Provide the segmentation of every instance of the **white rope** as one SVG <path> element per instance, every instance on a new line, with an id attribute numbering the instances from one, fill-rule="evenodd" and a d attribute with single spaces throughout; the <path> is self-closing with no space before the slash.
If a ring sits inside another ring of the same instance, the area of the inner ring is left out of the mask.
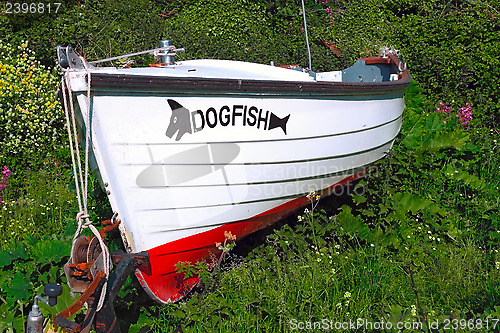
<path id="1" fill-rule="evenodd" d="M 63 95 L 63 106 L 66 118 L 66 125 L 68 133 L 72 161 L 73 171 L 75 180 L 75 184 L 77 195 L 78 202 L 80 211 L 82 211 L 82 207 L 81 203 L 80 194 L 79 184 L 77 174 L 76 166 L 75 157 L 71 132 L 70 118 L 69 117 L 67 103 L 66 90 L 67 89 L 71 97 L 71 91 L 69 85 L 66 89 L 65 77 L 63 77 L 61 84 Z M 70 107 L 73 109 L 73 106 Z"/>
<path id="2" fill-rule="evenodd" d="M 311 55 L 310 47 L 308 37 L 307 25 L 305 8 L 304 1 L 305 0 L 302 0 L 302 8 L 303 16 L 304 26 L 306 41 L 307 50 L 308 52 L 309 70 L 312 70 L 312 66 Z"/>
<path id="3" fill-rule="evenodd" d="M 109 250 L 96 227 L 92 223 L 87 212 L 87 205 L 89 161 L 90 139 L 91 134 L 90 129 L 90 98 L 91 74 L 84 59 L 83 61 L 87 74 L 87 108 L 84 122 L 86 127 L 85 144 L 85 162 L 84 174 L 82 170 L 76 124 L 73 99 L 69 78 L 69 71 L 66 72 L 62 79 L 63 103 L 70 146 L 79 210 L 80 210 L 76 217 L 77 223 L 77 229 L 73 238 L 70 262 L 74 262 L 73 255 L 77 239 L 85 228 L 89 228 L 93 234 L 98 239 L 103 259 L 103 270 L 107 279 L 109 275 L 110 261 Z M 104 283 L 101 292 L 96 312 L 102 308 L 106 295 L 107 283 Z M 70 102 L 70 112 L 68 112 L 67 98 Z"/>
<path id="4" fill-rule="evenodd" d="M 81 58 L 87 73 L 87 106 L 86 123 L 85 121 L 86 127 L 86 134 L 85 139 L 86 137 L 85 148 L 85 172 L 84 195 L 83 200 L 84 206 L 84 210 L 87 211 L 87 204 L 88 182 L 88 165 L 89 165 L 88 161 L 90 146 L 90 101 L 91 74 L 88 68 L 85 59 Z"/>

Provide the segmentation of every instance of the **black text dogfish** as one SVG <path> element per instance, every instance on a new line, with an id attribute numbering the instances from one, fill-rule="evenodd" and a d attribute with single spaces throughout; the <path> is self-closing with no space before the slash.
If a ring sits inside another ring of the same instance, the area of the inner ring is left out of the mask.
<path id="1" fill-rule="evenodd" d="M 172 110 L 172 113 L 166 134 L 170 139 L 177 131 L 176 141 L 180 140 L 185 133 L 193 133 L 201 131 L 207 127 L 212 128 L 219 126 L 252 126 L 264 130 L 271 130 L 275 128 L 281 128 L 286 136 L 287 132 L 286 125 L 290 115 L 280 118 L 271 112 L 255 106 L 241 105 L 225 105 L 219 108 L 210 107 L 205 111 L 200 110 L 190 111 L 173 99 L 168 99 L 169 106 Z"/>

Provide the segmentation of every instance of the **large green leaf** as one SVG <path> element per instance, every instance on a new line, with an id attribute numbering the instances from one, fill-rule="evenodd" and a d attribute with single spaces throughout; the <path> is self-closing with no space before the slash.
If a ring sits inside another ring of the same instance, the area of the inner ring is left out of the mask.
<path id="1" fill-rule="evenodd" d="M 453 132 L 436 133 L 433 138 L 428 141 L 426 147 L 429 152 L 435 152 L 441 149 L 451 148 L 460 149 L 468 142 L 469 138 L 469 134 L 465 132 L 461 131 L 457 131 Z"/>
<path id="2" fill-rule="evenodd" d="M 426 130 L 431 131 L 436 131 L 442 128 L 445 124 L 443 120 L 438 113 L 431 113 L 427 118 L 425 124 L 425 126 Z"/>
<path id="3" fill-rule="evenodd" d="M 351 208 L 344 204 L 341 208 L 342 212 L 337 215 L 336 219 L 342 226 L 346 232 L 351 234 L 356 235 L 363 239 L 367 240 L 370 239 L 370 230 L 368 227 L 359 216 L 354 216 L 351 212 Z"/>
<path id="4" fill-rule="evenodd" d="M 7 250 L 4 250 L 0 251 L 0 267 L 4 267 L 10 265 L 13 259 L 13 256 Z"/>
<path id="5" fill-rule="evenodd" d="M 15 259 L 27 259 L 28 257 L 25 245 L 21 242 L 15 242 L 9 249 L 14 260 Z"/>
<path id="6" fill-rule="evenodd" d="M 40 262 L 57 262 L 61 261 L 61 259 L 70 254 L 71 246 L 70 242 L 55 240 L 45 240 L 39 242 L 32 250 L 32 254 L 33 258 Z"/>
<path id="7" fill-rule="evenodd" d="M 6 293 L 9 298 L 11 298 L 22 301 L 27 300 L 33 296 L 31 290 L 30 282 L 26 275 L 20 272 L 16 272 L 11 282 L 10 287 L 6 289 Z"/>
<path id="8" fill-rule="evenodd" d="M 461 181 L 469 186 L 474 189 L 479 190 L 483 189 L 487 184 L 481 179 L 474 175 L 470 174 L 466 171 L 457 168 L 453 165 L 448 164 L 444 170 L 444 174 L 450 178 L 457 181 Z"/>
<path id="9" fill-rule="evenodd" d="M 439 214 L 442 216 L 446 216 L 446 211 L 443 209 L 433 201 L 408 192 L 402 193 L 396 193 L 391 196 L 394 202 L 395 209 L 399 212 L 403 214 L 410 212 L 414 214 L 424 210 L 428 211 L 434 214 Z"/>

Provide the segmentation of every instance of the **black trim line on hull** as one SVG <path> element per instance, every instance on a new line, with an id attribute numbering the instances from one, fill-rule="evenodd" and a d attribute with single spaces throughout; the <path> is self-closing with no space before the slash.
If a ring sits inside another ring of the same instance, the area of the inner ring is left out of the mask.
<path id="1" fill-rule="evenodd" d="M 241 222 L 241 220 L 235 220 L 233 221 L 228 221 L 200 226 L 192 226 L 180 228 L 157 231 L 153 232 L 156 233 L 160 233 L 175 232 L 198 229 L 209 228 L 217 227 L 230 224 Z M 292 196 L 290 196 L 286 199 L 295 199 L 304 196 L 308 195 L 310 192 L 305 192 L 305 193 Z M 338 185 L 333 188 L 339 187 L 339 188 L 346 185 L 344 184 L 338 184 Z M 250 218 L 247 220 L 251 220 L 254 218 Z M 322 190 L 318 192 L 321 192 L 325 189 Z M 266 201 L 270 201 L 272 200 L 268 200 Z"/>
<path id="2" fill-rule="evenodd" d="M 284 200 L 285 199 L 292 199 L 303 196 L 308 194 L 310 192 L 306 192 L 301 194 L 296 194 L 262 199 L 237 202 L 208 205 L 194 206 L 175 207 L 171 208 L 165 208 L 143 209 L 137 211 L 160 211 L 175 210 L 190 209 L 207 208 L 228 206 L 244 204 L 249 204 L 263 202 Z M 352 171 L 347 170 L 311 177 L 292 179 L 286 180 L 281 182 L 285 183 L 303 181 L 319 179 L 325 179 L 342 175 L 348 177 L 364 170 L 371 164 L 367 164 L 356 168 L 350 170 Z M 271 183 L 270 181 L 265 183 Z"/>
<path id="3" fill-rule="evenodd" d="M 282 180 L 266 181 L 246 183 L 219 184 L 201 185 L 174 185 L 152 186 L 143 186 L 140 188 L 151 189 L 179 188 L 198 187 L 232 186 L 253 185 L 271 184 L 275 183 L 299 181 L 307 180 L 311 179 L 322 178 L 321 176 L 311 176 L 309 177 L 299 178 Z M 342 158 L 364 154 L 381 148 L 392 143 L 396 139 L 394 138 L 385 143 L 375 147 L 361 151 L 353 153 L 342 155 L 305 160 L 300 160 L 280 162 L 260 163 L 234 163 L 224 164 L 224 166 L 230 166 L 237 165 L 241 166 L 250 165 L 259 165 L 282 164 L 288 164 L 312 162 Z M 160 166 L 169 165 L 186 165 L 184 164 L 147 164 L 150 165 L 156 165 Z M 221 164 L 217 164 L 188 164 L 191 165 L 223 165 Z M 345 169 L 347 170 L 337 171 L 340 173 L 346 171 L 350 169 Z M 328 178 L 329 174 L 326 174 Z"/>

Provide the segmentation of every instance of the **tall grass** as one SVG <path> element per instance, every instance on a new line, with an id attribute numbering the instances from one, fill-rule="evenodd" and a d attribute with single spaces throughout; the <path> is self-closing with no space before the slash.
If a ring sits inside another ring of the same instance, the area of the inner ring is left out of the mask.
<path id="1" fill-rule="evenodd" d="M 4 247 L 14 240 L 20 240 L 27 234 L 34 236 L 48 235 L 64 231 L 69 218 L 73 219 L 76 203 L 75 194 L 67 189 L 70 182 L 69 168 L 55 161 L 46 161 L 42 170 L 10 175 L 14 182 L 22 184 L 21 190 L 8 183 L 2 193 L 2 202 L 0 206 L 0 247 Z"/>

